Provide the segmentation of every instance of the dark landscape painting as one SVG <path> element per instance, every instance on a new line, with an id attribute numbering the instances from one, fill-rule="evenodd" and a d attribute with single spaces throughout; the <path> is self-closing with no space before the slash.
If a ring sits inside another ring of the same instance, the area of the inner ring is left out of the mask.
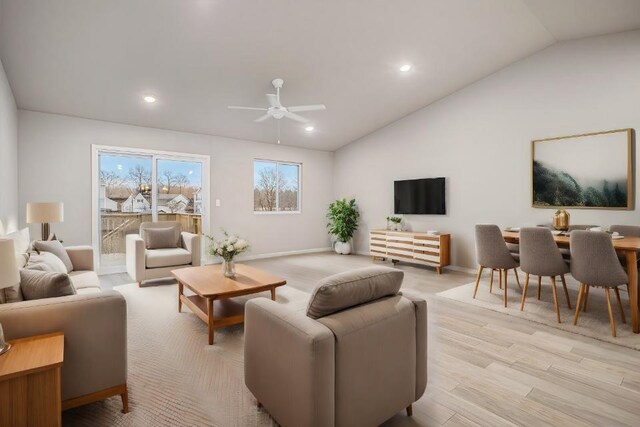
<path id="1" fill-rule="evenodd" d="M 532 203 L 534 207 L 568 207 L 625 209 L 631 206 L 629 187 L 631 173 L 630 158 L 631 130 L 618 131 L 533 141 L 532 152 Z"/>

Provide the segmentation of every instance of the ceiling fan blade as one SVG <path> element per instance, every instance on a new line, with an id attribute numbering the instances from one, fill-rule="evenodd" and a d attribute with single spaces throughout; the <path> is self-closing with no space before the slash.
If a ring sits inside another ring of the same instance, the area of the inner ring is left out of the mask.
<path id="1" fill-rule="evenodd" d="M 287 107 L 288 111 L 293 112 L 313 111 L 320 110 L 325 110 L 326 106 L 323 104 L 318 104 L 314 105 L 306 105 Z"/>
<path id="2" fill-rule="evenodd" d="M 228 109 L 248 110 L 265 111 L 267 111 L 267 108 L 250 107 L 234 106 L 228 106 Z"/>
<path id="3" fill-rule="evenodd" d="M 292 113 L 288 111 L 287 111 L 283 113 L 285 117 L 289 118 L 296 121 L 303 123 L 308 123 L 309 121 L 309 119 L 307 119 L 301 116 L 294 113 Z"/>
<path id="4" fill-rule="evenodd" d="M 257 119 L 254 120 L 254 122 L 262 122 L 269 118 L 271 116 L 268 114 L 266 114 L 262 116 Z"/>
<path id="5" fill-rule="evenodd" d="M 271 107 L 281 107 L 281 105 L 276 94 L 266 94 L 267 99 Z"/>

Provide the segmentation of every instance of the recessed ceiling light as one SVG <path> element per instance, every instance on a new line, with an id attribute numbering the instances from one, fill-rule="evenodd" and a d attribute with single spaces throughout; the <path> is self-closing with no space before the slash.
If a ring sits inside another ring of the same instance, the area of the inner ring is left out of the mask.
<path id="1" fill-rule="evenodd" d="M 152 96 L 146 96 L 143 98 L 145 102 L 149 103 L 153 103 L 156 102 L 156 98 Z"/>
<path id="2" fill-rule="evenodd" d="M 310 132 L 312 132 L 314 130 L 314 126 L 306 126 L 305 129 L 305 131 Z"/>
<path id="3" fill-rule="evenodd" d="M 411 70 L 412 66 L 409 64 L 405 64 L 400 67 L 400 71 L 405 72 L 407 72 Z"/>

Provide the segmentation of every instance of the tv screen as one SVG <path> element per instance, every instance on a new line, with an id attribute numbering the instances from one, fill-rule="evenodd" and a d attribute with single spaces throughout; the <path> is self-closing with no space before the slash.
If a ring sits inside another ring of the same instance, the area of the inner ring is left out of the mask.
<path id="1" fill-rule="evenodd" d="M 394 210 L 395 214 L 427 214 L 446 215 L 445 194 L 445 178 L 444 177 L 434 178 L 394 181 Z"/>

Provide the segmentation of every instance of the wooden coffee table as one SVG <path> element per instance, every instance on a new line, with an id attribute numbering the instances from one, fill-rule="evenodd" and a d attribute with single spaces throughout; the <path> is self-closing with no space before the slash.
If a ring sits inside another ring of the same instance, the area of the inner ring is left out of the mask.
<path id="1" fill-rule="evenodd" d="M 217 264 L 173 270 L 172 273 L 178 282 L 178 311 L 181 312 L 183 303 L 208 325 L 208 343 L 212 346 L 214 339 L 214 330 L 220 327 L 244 323 L 244 300 L 232 299 L 234 297 L 270 291 L 272 300 L 275 300 L 276 288 L 286 284 L 286 280 L 270 273 L 247 265 L 236 264 L 236 278 L 224 277 L 221 265 Z M 184 294 L 184 286 L 196 294 L 189 296 Z"/>

